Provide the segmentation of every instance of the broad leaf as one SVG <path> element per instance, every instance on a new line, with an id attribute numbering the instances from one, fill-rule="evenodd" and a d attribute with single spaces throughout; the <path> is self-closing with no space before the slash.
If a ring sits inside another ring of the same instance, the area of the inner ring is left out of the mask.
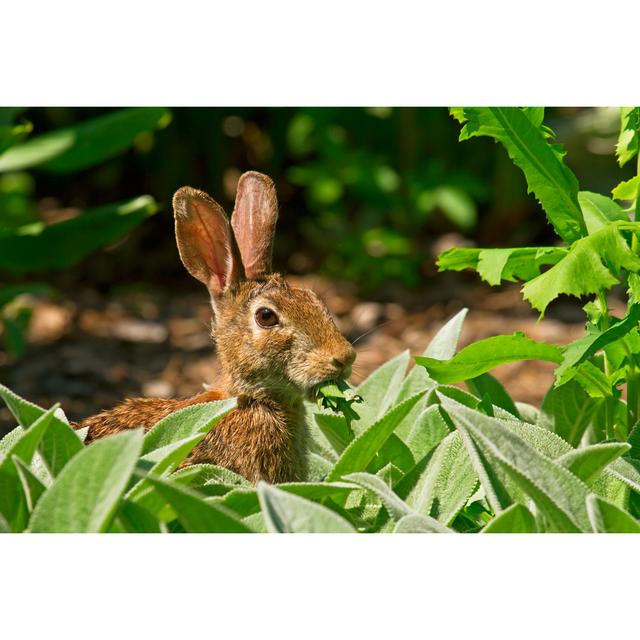
<path id="1" fill-rule="evenodd" d="M 616 155 L 620 166 L 623 166 L 638 154 L 640 137 L 640 107 L 621 107 L 621 123 L 620 132 L 616 148 Z"/>
<path id="2" fill-rule="evenodd" d="M 344 480 L 357 484 L 368 490 L 374 492 L 380 499 L 385 508 L 391 517 L 396 521 L 407 515 L 410 515 L 414 513 L 412 509 L 388 487 L 382 479 L 375 475 L 360 472 L 349 474 L 343 477 Z"/>
<path id="3" fill-rule="evenodd" d="M 0 234 L 0 267 L 14 274 L 22 274 L 54 269 L 68 268 L 98 249 L 115 242 L 131 231 L 143 220 L 157 211 L 157 206 L 151 196 L 141 196 L 127 202 L 107 205 L 87 211 L 77 217 L 49 225 L 40 224 L 20 229 L 10 234 Z"/>
<path id="4" fill-rule="evenodd" d="M 32 137 L 25 142 L 14 146 L 0 156 L 0 172 L 17 171 L 36 166 L 57 173 L 71 173 L 101 163 L 130 147 L 136 137 L 141 133 L 151 130 L 168 121 L 170 114 L 167 109 L 155 107 L 133 107 L 116 111 L 75 125 Z"/>
<path id="5" fill-rule="evenodd" d="M 451 359 L 446 361 L 441 361 L 430 358 L 416 357 L 416 362 L 426 368 L 431 378 L 443 384 L 450 384 L 474 378 L 502 364 L 510 362 L 533 359 L 560 362 L 562 358 L 560 350 L 556 345 L 540 343 L 528 338 L 520 332 L 510 336 L 496 336 L 475 342 L 463 349 Z"/>
<path id="6" fill-rule="evenodd" d="M 269 532 L 276 533 L 354 533 L 355 529 L 349 522 L 328 508 L 259 481 L 257 490 L 266 527 Z"/>
<path id="7" fill-rule="evenodd" d="M 589 234 L 592 234 L 605 227 L 612 221 L 628 221 L 628 217 L 623 208 L 621 207 L 611 199 L 603 195 L 586 191 L 581 191 L 578 195 L 578 199 L 582 210 L 585 223 Z"/>
<path id="8" fill-rule="evenodd" d="M 30 523 L 30 529 L 34 532 L 102 532 L 107 530 L 118 506 L 119 501 L 126 487 L 142 449 L 143 435 L 142 430 L 129 430 L 97 441 L 88 446 L 69 461 L 57 478 L 55 483 L 43 494 L 33 512 Z"/>

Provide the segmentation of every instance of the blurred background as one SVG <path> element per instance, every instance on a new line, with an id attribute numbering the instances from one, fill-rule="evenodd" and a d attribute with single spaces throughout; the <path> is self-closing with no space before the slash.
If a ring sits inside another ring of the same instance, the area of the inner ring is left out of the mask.
<path id="1" fill-rule="evenodd" d="M 132 395 L 180 396 L 194 393 L 216 378 L 215 354 L 209 335 L 210 312 L 204 287 L 188 275 L 180 263 L 174 242 L 171 197 L 175 189 L 187 184 L 208 191 L 231 213 L 237 180 L 244 170 L 267 172 L 276 183 L 281 207 L 273 263 L 295 283 L 313 288 L 325 298 L 344 333 L 355 343 L 359 354 L 353 384 L 379 364 L 406 348 L 418 355 L 444 320 L 465 305 L 471 308 L 462 343 L 518 329 L 539 340 L 567 342 L 581 333 L 579 301 L 556 301 L 543 323 L 520 298 L 517 284 L 491 289 L 473 274 L 436 272 L 435 257 L 450 246 L 517 246 L 553 243 L 553 234 L 518 169 L 513 166 L 502 147 L 483 137 L 458 144 L 459 127 L 444 108 L 47 108 L 25 109 L 0 107 L 0 381 L 27 398 L 46 407 L 58 400 L 71 420 L 79 419 Z M 612 155 L 620 122 L 617 108 L 550 108 L 545 119 L 567 151 L 566 159 L 584 189 L 606 193 L 627 175 L 619 169 Z M 554 368 L 544 363 L 518 363 L 503 366 L 497 374 L 519 401 L 538 402 Z M 7 412 L 0 413 L 0 430 L 13 427 Z"/>

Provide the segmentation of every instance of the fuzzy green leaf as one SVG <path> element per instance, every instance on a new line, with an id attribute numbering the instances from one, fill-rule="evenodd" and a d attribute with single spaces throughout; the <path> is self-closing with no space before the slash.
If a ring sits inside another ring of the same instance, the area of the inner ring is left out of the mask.
<path id="1" fill-rule="evenodd" d="M 259 481 L 257 489 L 259 499 L 267 531 L 274 533 L 354 533 L 355 529 L 349 522 L 336 513 L 326 507 L 287 492 Z"/>
<path id="2" fill-rule="evenodd" d="M 428 516 L 415 514 L 405 516 L 399 520 L 392 533 L 455 533 L 455 531 L 445 526 L 437 520 Z"/>
<path id="3" fill-rule="evenodd" d="M 177 411 L 162 419 L 151 428 L 145 435 L 143 453 L 147 454 L 153 450 L 201 433 L 206 433 L 217 424 L 217 422 L 236 406 L 236 398 L 196 404 Z"/>
<path id="4" fill-rule="evenodd" d="M 592 494 L 587 497 L 587 509 L 594 533 L 640 533 L 640 524 L 629 514 L 615 505 L 595 495 Z"/>
<path id="5" fill-rule="evenodd" d="M 585 502 L 588 489 L 582 482 L 560 465 L 541 454 L 514 433 L 509 422 L 487 416 L 471 409 L 444 396 L 440 396 L 443 407 L 457 428 L 467 433 L 486 457 L 490 464 L 498 465 L 502 471 L 528 495 L 533 499 L 537 506 L 545 515 L 550 529 L 557 531 L 587 531 L 591 529 L 586 511 Z M 521 423 L 523 429 L 536 429 L 533 425 Z"/>
<path id="6" fill-rule="evenodd" d="M 54 483 L 41 497 L 31 517 L 30 528 L 33 532 L 102 532 L 107 530 L 117 508 L 142 449 L 143 439 L 142 430 L 130 430 L 96 441 L 77 454 L 64 468 Z"/>
<path id="7" fill-rule="evenodd" d="M 626 443 L 601 443 L 570 451 L 557 459 L 557 462 L 566 468 L 586 484 L 590 484 L 602 471 L 606 467 L 616 459 L 623 455 L 631 449 L 630 445 Z"/>
<path id="8" fill-rule="evenodd" d="M 529 510 L 522 504 L 516 503 L 507 508 L 495 517 L 482 529 L 481 533 L 537 533 L 537 529 L 535 519 Z"/>

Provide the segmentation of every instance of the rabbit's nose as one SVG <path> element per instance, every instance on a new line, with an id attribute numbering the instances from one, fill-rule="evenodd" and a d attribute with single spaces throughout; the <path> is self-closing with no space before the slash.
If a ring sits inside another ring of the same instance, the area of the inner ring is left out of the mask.
<path id="1" fill-rule="evenodd" d="M 339 369 L 343 374 L 348 371 L 355 360 L 356 354 L 354 350 L 350 349 L 349 351 L 344 353 L 337 357 L 334 356 L 332 359 L 332 365 Z"/>

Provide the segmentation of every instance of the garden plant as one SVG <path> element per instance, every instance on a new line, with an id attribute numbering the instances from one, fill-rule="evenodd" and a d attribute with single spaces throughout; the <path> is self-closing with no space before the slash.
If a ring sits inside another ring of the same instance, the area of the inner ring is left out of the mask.
<path id="1" fill-rule="evenodd" d="M 523 281 L 523 297 L 543 316 L 549 304 L 563 294 L 585 299 L 585 336 L 563 346 L 533 341 L 521 333 L 491 337 L 456 350 L 467 310 L 460 311 L 442 327 L 412 368 L 408 351 L 383 364 L 353 391 L 331 384 L 319 389 L 319 403 L 306 403 L 309 475 L 305 482 L 253 485 L 227 469 L 205 464 L 177 468 L 211 428 L 236 405 L 234 399 L 195 405 L 167 416 L 146 433 L 136 428 L 83 446 L 84 433 L 73 429 L 59 406 L 42 409 L 0 386 L 0 394 L 19 425 L 0 441 L 0 529 L 10 532 L 485 532 L 640 532 L 640 334 L 640 254 L 638 250 L 640 175 L 614 186 L 611 197 L 579 190 L 577 179 L 567 165 L 540 108 L 455 108 L 450 111 L 462 126 L 461 140 L 486 135 L 500 142 L 520 170 L 559 238 L 553 246 L 488 249 L 462 248 L 448 250 L 439 259 L 440 270 L 475 269 L 491 286 L 506 281 Z M 555 379 L 540 408 L 515 401 L 491 373 L 495 366 L 521 360 L 543 360 L 556 363 Z M 639 156 L 640 108 L 621 109 L 621 129 L 616 154 L 621 166 Z M 613 288 L 628 301 L 623 318 L 611 314 L 606 294 Z"/>

